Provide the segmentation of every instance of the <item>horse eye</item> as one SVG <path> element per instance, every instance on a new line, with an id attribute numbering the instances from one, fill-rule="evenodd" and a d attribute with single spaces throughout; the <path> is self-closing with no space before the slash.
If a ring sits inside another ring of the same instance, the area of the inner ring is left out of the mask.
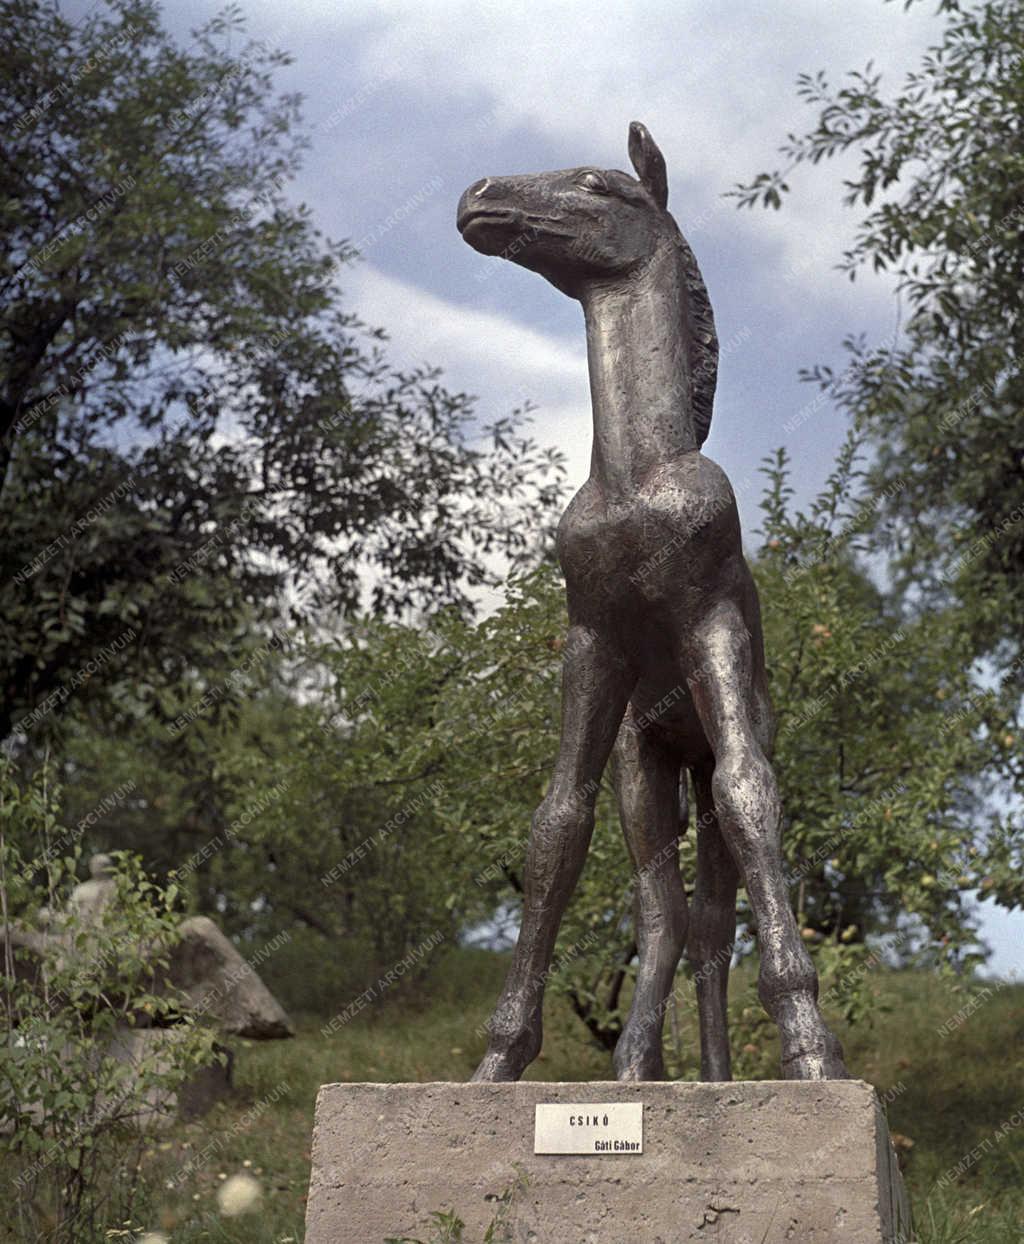
<path id="1" fill-rule="evenodd" d="M 608 193 L 608 187 L 605 181 L 597 174 L 592 172 L 588 172 L 581 175 L 577 180 L 577 184 L 580 188 L 599 193 Z"/>

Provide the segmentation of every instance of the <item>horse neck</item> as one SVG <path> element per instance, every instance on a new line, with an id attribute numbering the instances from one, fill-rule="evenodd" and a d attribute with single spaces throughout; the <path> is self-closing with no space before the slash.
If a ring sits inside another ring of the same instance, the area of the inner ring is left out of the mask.
<path id="1" fill-rule="evenodd" d="M 672 239 L 666 239 L 642 269 L 614 281 L 594 281 L 583 292 L 594 428 L 591 475 L 608 493 L 630 495 L 653 466 L 699 447 L 692 419 L 690 366 L 688 359 L 688 301 L 680 248 Z"/>

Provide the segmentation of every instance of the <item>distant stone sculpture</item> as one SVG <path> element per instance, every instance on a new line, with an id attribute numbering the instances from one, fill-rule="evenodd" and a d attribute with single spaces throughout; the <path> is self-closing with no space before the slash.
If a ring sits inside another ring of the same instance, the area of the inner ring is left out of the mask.
<path id="1" fill-rule="evenodd" d="M 544 984 L 561 918 L 588 853 L 600 776 L 612 757 L 622 825 L 636 875 L 635 913 L 639 958 L 634 1001 L 613 1055 L 616 1073 L 623 1080 L 662 1079 L 661 1036 L 665 1006 L 684 945 L 696 974 L 703 1079 L 731 1079 L 726 1010 L 727 978 L 735 934 L 737 883 L 742 876 L 756 918 L 760 952 L 759 996 L 781 1032 L 783 1076 L 807 1080 L 847 1077 L 841 1047 L 818 1012 L 816 971 L 798 932 L 783 876 L 780 846 L 780 802 L 770 760 L 773 731 L 757 593 L 743 556 L 735 497 L 723 470 L 699 452 L 711 423 L 718 351 L 711 306 L 695 257 L 666 208 L 668 191 L 665 160 L 643 124 L 630 125 L 628 154 L 638 177 L 593 167 L 484 179 L 465 190 L 456 220 L 464 240 L 483 254 L 507 258 L 539 274 L 584 307 L 595 433 L 590 476 L 561 519 L 556 546 L 566 581 L 570 625 L 564 648 L 561 743 L 550 788 L 534 816 L 526 863 L 522 926 L 507 981 L 489 1026 L 489 1046 L 473 1078 L 486 1081 L 516 1080 L 541 1049 Z M 692 775 L 698 806 L 697 867 L 692 918 L 679 872 L 678 845 L 686 769 Z"/>
<path id="2" fill-rule="evenodd" d="M 253 1039 L 276 1039 L 294 1036 L 294 1029 L 286 1013 L 252 967 L 210 918 L 196 915 L 181 922 L 178 939 L 163 953 L 168 961 L 162 976 L 155 979 L 155 988 L 177 990 L 191 1011 L 212 1021 L 222 1033 Z M 5 932 L 12 946 L 28 951 L 39 959 L 49 950 L 71 959 L 76 951 L 66 930 L 67 914 L 75 917 L 79 926 L 97 923 L 116 896 L 113 859 L 107 854 L 96 854 L 89 861 L 90 879 L 76 886 L 70 896 L 67 913 L 50 914 L 48 932 L 39 932 L 11 924 Z M 139 1026 L 146 1026 L 145 1016 L 138 1016 Z"/>
<path id="3" fill-rule="evenodd" d="M 258 1040 L 292 1037 L 295 1031 L 286 1013 L 252 967 L 210 918 L 193 916 L 181 922 L 178 939 L 162 952 L 167 966 L 154 969 L 153 990 L 175 991 L 194 1018 L 205 1019 L 222 1034 Z M 47 960 L 54 954 L 67 965 L 81 956 L 85 970 L 97 970 L 87 947 L 76 943 L 68 925 L 73 917 L 77 932 L 99 922 L 117 895 L 112 857 L 100 853 L 89 860 L 90 879 L 73 888 L 66 913 L 50 913 L 47 932 L 26 929 L 14 923 L 0 927 L 0 943 L 24 952 L 13 959 L 16 976 L 41 986 Z M 223 1065 L 219 1062 L 201 1070 L 175 1095 L 160 1091 L 147 1103 L 145 1114 L 147 1123 L 179 1110 L 185 1117 L 199 1114 L 230 1088 L 231 1058 Z M 150 1017 L 139 1011 L 134 1026 L 116 1029 L 108 1051 L 132 1065 L 160 1050 L 162 1041 L 170 1038 L 173 1031 L 152 1027 Z"/>
<path id="4" fill-rule="evenodd" d="M 114 862 L 111 856 L 101 853 L 92 856 L 89 861 L 90 879 L 74 887 L 69 900 L 69 910 L 79 917 L 81 921 L 88 923 L 98 922 L 103 912 L 116 895 L 116 886 Z"/>

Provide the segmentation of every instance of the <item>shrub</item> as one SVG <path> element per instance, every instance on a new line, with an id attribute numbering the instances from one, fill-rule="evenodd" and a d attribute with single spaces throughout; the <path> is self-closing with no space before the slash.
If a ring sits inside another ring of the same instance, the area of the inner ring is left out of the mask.
<path id="1" fill-rule="evenodd" d="M 53 810 L 57 796 L 45 769 L 21 786 L 9 761 L 0 761 L 0 913 L 5 926 L 0 994 L 7 1021 L 0 1087 L 4 1158 L 20 1240 L 83 1244 L 104 1238 L 105 1227 L 124 1224 L 146 1198 L 139 1176 L 139 1154 L 155 1102 L 166 1101 L 197 1069 L 213 1060 L 213 1033 L 193 1023 L 161 981 L 168 953 L 177 935 L 174 886 L 163 890 L 147 880 L 137 858 L 115 855 L 115 892 L 98 915 L 66 908 L 80 858 L 80 847 L 56 822 Z M 173 1022 L 174 1035 L 128 1060 L 114 1051 L 134 1030 Z"/>

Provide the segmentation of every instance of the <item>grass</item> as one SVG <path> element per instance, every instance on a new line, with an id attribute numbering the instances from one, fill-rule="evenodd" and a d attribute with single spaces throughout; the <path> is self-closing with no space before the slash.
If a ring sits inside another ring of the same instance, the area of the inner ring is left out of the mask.
<path id="1" fill-rule="evenodd" d="M 451 952 L 424 983 L 362 1012 L 333 1035 L 322 1035 L 325 1016 L 293 1013 L 299 1036 L 289 1042 L 241 1042 L 236 1048 L 236 1095 L 196 1123 L 179 1125 L 158 1137 L 143 1156 L 143 1169 L 154 1195 L 143 1225 L 167 1233 L 173 1244 L 298 1244 L 302 1239 L 313 1107 L 321 1082 L 463 1080 L 469 1077 L 484 1046 L 473 1030 L 486 1020 L 503 978 L 505 958 L 481 951 Z M 958 994 L 939 976 L 875 971 L 877 1013 L 872 1023 L 841 1031 L 852 1073 L 869 1081 L 888 1099 L 887 1114 L 902 1158 L 921 1244 L 1009 1244 L 1024 1237 L 1024 1124 L 999 1135 L 1003 1124 L 1024 1107 L 1024 986 L 1010 986 L 983 994 L 984 982 L 966 983 Z M 527 1072 L 527 1079 L 572 1081 L 611 1078 L 610 1056 L 590 1043 L 581 1024 L 558 998 L 548 1002 L 544 1053 Z M 258 1211 L 230 1220 L 217 1213 L 217 1192 L 225 1178 L 245 1171 L 256 1177 L 263 1193 Z M 678 1016 L 674 1073 L 695 1079 L 698 1040 L 690 1008 Z M 770 1079 L 778 1062 L 770 1040 L 740 1053 L 740 1073 Z M 735 1010 L 756 1005 L 752 972 L 743 968 L 734 973 L 732 996 Z M 979 1000 L 972 1014 L 942 1037 L 938 1032 L 974 996 Z M 942 1185 L 942 1175 L 965 1161 L 963 1169 Z"/>

